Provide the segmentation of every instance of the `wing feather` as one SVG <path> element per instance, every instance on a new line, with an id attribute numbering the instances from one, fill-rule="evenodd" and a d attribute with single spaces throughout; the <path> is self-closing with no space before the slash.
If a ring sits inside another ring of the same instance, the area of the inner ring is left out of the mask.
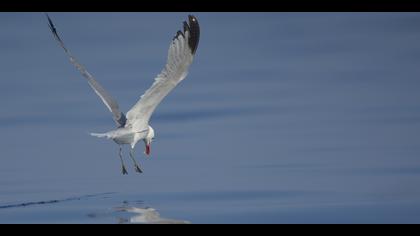
<path id="1" fill-rule="evenodd" d="M 135 129 L 141 130 L 147 128 L 151 115 L 159 104 L 169 92 L 187 76 L 189 67 L 192 63 L 196 51 L 198 46 L 200 32 L 200 28 L 196 17 L 189 15 L 189 23 L 184 21 L 183 28 L 183 32 L 178 31 L 172 41 L 168 50 L 167 63 L 161 73 L 156 77 L 154 82 L 150 88 L 142 95 L 140 99 L 127 113 L 127 122 L 126 126 L 130 126 Z"/>
<path id="2" fill-rule="evenodd" d="M 87 80 L 89 85 L 94 91 L 101 99 L 108 109 L 113 115 L 113 118 L 117 125 L 117 126 L 121 127 L 125 126 L 126 120 L 127 120 L 124 114 L 120 112 L 118 103 L 94 78 L 86 69 L 83 65 L 79 63 L 66 47 L 64 43 L 59 36 L 55 27 L 50 17 L 46 14 L 49 23 L 49 27 L 55 38 L 68 56 L 71 62 Z"/>

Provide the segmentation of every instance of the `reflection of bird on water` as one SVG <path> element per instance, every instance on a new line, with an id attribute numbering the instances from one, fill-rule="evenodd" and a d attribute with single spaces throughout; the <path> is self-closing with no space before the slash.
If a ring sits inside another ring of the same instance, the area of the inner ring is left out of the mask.
<path id="1" fill-rule="evenodd" d="M 128 219 L 121 218 L 119 219 L 119 223 L 137 223 L 158 224 L 188 224 L 191 222 L 181 220 L 169 219 L 165 218 L 161 218 L 159 213 L 156 209 L 147 207 L 146 208 L 132 207 L 120 207 L 115 209 L 118 211 L 127 212 L 136 214 Z"/>

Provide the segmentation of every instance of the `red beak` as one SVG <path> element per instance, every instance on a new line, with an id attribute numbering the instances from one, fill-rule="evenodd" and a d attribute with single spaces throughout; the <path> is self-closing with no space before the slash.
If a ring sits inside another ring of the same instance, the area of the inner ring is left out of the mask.
<path id="1" fill-rule="evenodd" d="M 145 154 L 146 153 L 148 155 L 150 155 L 150 149 L 151 151 L 150 146 L 150 144 L 146 144 Z"/>

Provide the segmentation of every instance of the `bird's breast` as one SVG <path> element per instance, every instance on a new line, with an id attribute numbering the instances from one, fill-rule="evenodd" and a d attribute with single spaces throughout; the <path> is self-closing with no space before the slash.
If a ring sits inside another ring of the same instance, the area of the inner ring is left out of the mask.
<path id="1" fill-rule="evenodd" d="M 123 128 L 119 128 L 121 129 L 114 130 L 112 133 L 112 139 L 118 144 L 131 144 L 135 138 L 135 133 Z"/>
<path id="2" fill-rule="evenodd" d="M 134 138 L 134 134 L 123 134 L 125 135 L 121 135 L 113 138 L 114 141 L 118 144 L 131 144 L 133 142 Z"/>

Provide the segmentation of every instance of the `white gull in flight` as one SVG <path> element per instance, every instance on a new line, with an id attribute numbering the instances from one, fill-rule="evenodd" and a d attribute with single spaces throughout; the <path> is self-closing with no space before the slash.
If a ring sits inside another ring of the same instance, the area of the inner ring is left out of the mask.
<path id="1" fill-rule="evenodd" d="M 126 144 L 130 144 L 130 156 L 134 164 L 135 170 L 140 173 L 142 172 L 134 157 L 134 150 L 136 143 L 142 140 L 145 144 L 145 153 L 150 156 L 150 147 L 155 135 L 154 129 L 149 125 L 149 121 L 156 107 L 171 90 L 187 76 L 189 67 L 192 63 L 199 41 L 200 29 L 196 16 L 188 15 L 188 23 L 183 21 L 183 30 L 177 32 L 170 45 L 167 59 L 167 63 L 150 88 L 144 93 L 136 104 L 125 115 L 120 110 L 117 102 L 94 78 L 86 69 L 83 65 L 79 63 L 76 59 L 65 46 L 48 14 L 47 15 L 49 26 L 55 38 L 68 56 L 71 62 L 81 73 L 87 80 L 90 86 L 101 99 L 113 115 L 117 128 L 105 133 L 92 133 L 91 135 L 98 137 L 111 139 L 119 145 L 119 156 L 121 161 L 122 173 L 127 174 L 122 155 L 122 145 Z"/>

